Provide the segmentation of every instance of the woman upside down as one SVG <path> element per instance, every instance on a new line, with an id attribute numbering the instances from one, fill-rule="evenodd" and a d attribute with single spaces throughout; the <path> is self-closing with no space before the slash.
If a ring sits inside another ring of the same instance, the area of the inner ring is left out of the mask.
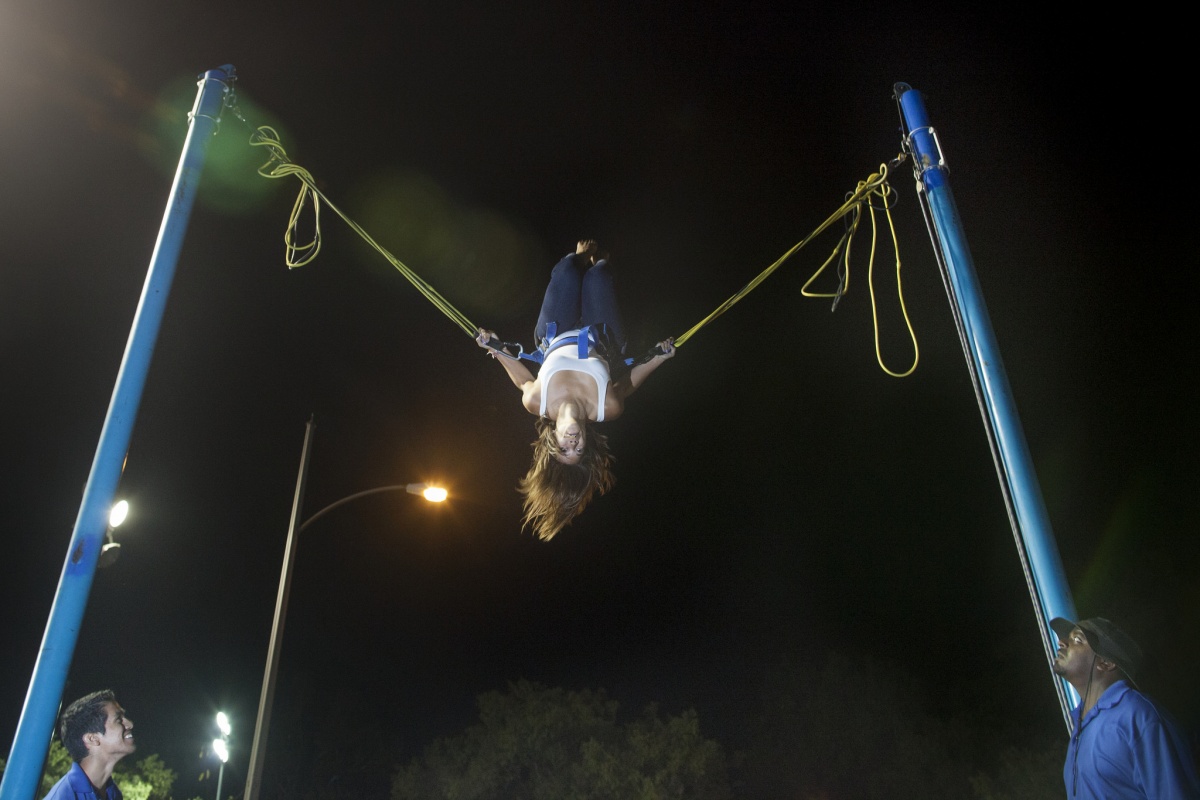
<path id="1" fill-rule="evenodd" d="M 605 437 L 589 423 L 617 419 L 623 412 L 626 400 L 660 364 L 676 354 L 672 338 L 659 343 L 657 354 L 612 381 L 610 363 L 621 364 L 626 338 L 607 256 L 593 240 L 583 240 L 553 268 L 534 333 L 544 360 L 536 376 L 514 354 L 494 346 L 499 341 L 493 332 L 480 328 L 476 342 L 498 360 L 522 395 L 523 408 L 537 416 L 531 468 L 517 487 L 524 498 L 524 525 L 529 525 L 542 540 L 549 540 L 583 510 L 597 492 L 603 494 L 613 487 L 612 460 Z"/>

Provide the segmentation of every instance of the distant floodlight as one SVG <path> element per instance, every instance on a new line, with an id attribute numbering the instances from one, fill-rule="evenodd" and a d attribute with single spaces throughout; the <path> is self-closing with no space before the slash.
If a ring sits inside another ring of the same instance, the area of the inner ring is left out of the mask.
<path id="1" fill-rule="evenodd" d="M 224 766 L 230 756 L 226 739 L 231 733 L 231 725 L 228 717 L 222 710 L 216 713 L 216 723 L 221 732 L 222 736 L 213 740 L 212 744 L 213 752 L 220 760 L 221 764 L 218 776 L 216 800 L 221 800 L 222 796 L 223 774 Z"/>
<path id="2" fill-rule="evenodd" d="M 113 505 L 110 511 L 109 520 L 109 526 L 115 528 L 119 526 L 124 522 L 128 515 L 129 505 L 127 501 L 122 500 Z"/>
<path id="3" fill-rule="evenodd" d="M 446 489 L 423 483 L 408 484 L 406 488 L 409 493 L 422 495 L 427 500 L 431 502 L 441 502 L 447 500 L 448 494 Z"/>

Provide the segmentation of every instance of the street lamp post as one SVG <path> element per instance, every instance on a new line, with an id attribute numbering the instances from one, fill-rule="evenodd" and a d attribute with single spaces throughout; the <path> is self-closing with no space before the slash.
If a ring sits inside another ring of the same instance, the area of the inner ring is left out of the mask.
<path id="1" fill-rule="evenodd" d="M 222 796 L 223 774 L 224 767 L 229 758 L 228 739 L 231 734 L 231 726 L 227 715 L 223 712 L 218 712 L 216 716 L 216 723 L 221 733 L 220 737 L 214 738 L 212 744 L 214 752 L 220 760 L 217 789 L 216 800 L 221 800 Z"/>
<path id="2" fill-rule="evenodd" d="M 244 800 L 257 800 L 260 791 L 262 771 L 278 666 L 279 655 L 290 590 L 295 553 L 296 535 L 325 514 L 356 499 L 383 492 L 398 491 L 421 495 L 431 502 L 441 502 L 448 498 L 445 489 L 422 483 L 397 484 L 366 490 L 341 499 L 321 509 L 297 527 L 305 489 L 315 423 L 310 419 L 307 426 L 286 543 L 274 617 L 248 770 Z"/>

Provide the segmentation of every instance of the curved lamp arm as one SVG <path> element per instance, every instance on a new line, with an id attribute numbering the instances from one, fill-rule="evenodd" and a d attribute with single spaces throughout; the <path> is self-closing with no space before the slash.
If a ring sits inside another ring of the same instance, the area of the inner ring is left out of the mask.
<path id="1" fill-rule="evenodd" d="M 440 502 L 446 499 L 445 490 L 441 490 L 424 483 L 410 483 L 379 487 L 359 492 L 338 500 L 315 513 L 301 525 L 297 532 L 302 531 L 319 518 L 331 511 L 347 503 L 365 496 L 378 493 L 403 490 L 409 493 L 422 495 L 432 502 Z"/>

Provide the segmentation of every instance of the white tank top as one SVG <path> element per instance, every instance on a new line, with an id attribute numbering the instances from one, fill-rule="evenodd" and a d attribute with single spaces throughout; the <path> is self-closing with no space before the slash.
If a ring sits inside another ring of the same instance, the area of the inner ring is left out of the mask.
<path id="1" fill-rule="evenodd" d="M 582 372 L 592 376 L 597 385 L 596 422 L 604 421 L 606 393 L 610 378 L 608 366 L 606 361 L 594 355 L 594 350 L 590 345 L 588 358 L 580 359 L 574 341 L 580 330 L 573 330 L 555 336 L 550 344 L 551 348 L 563 339 L 572 338 L 572 342 L 550 350 L 546 355 L 538 375 L 541 385 L 541 399 L 539 415 L 545 416 L 547 407 L 547 390 L 553 375 L 560 371 Z"/>

